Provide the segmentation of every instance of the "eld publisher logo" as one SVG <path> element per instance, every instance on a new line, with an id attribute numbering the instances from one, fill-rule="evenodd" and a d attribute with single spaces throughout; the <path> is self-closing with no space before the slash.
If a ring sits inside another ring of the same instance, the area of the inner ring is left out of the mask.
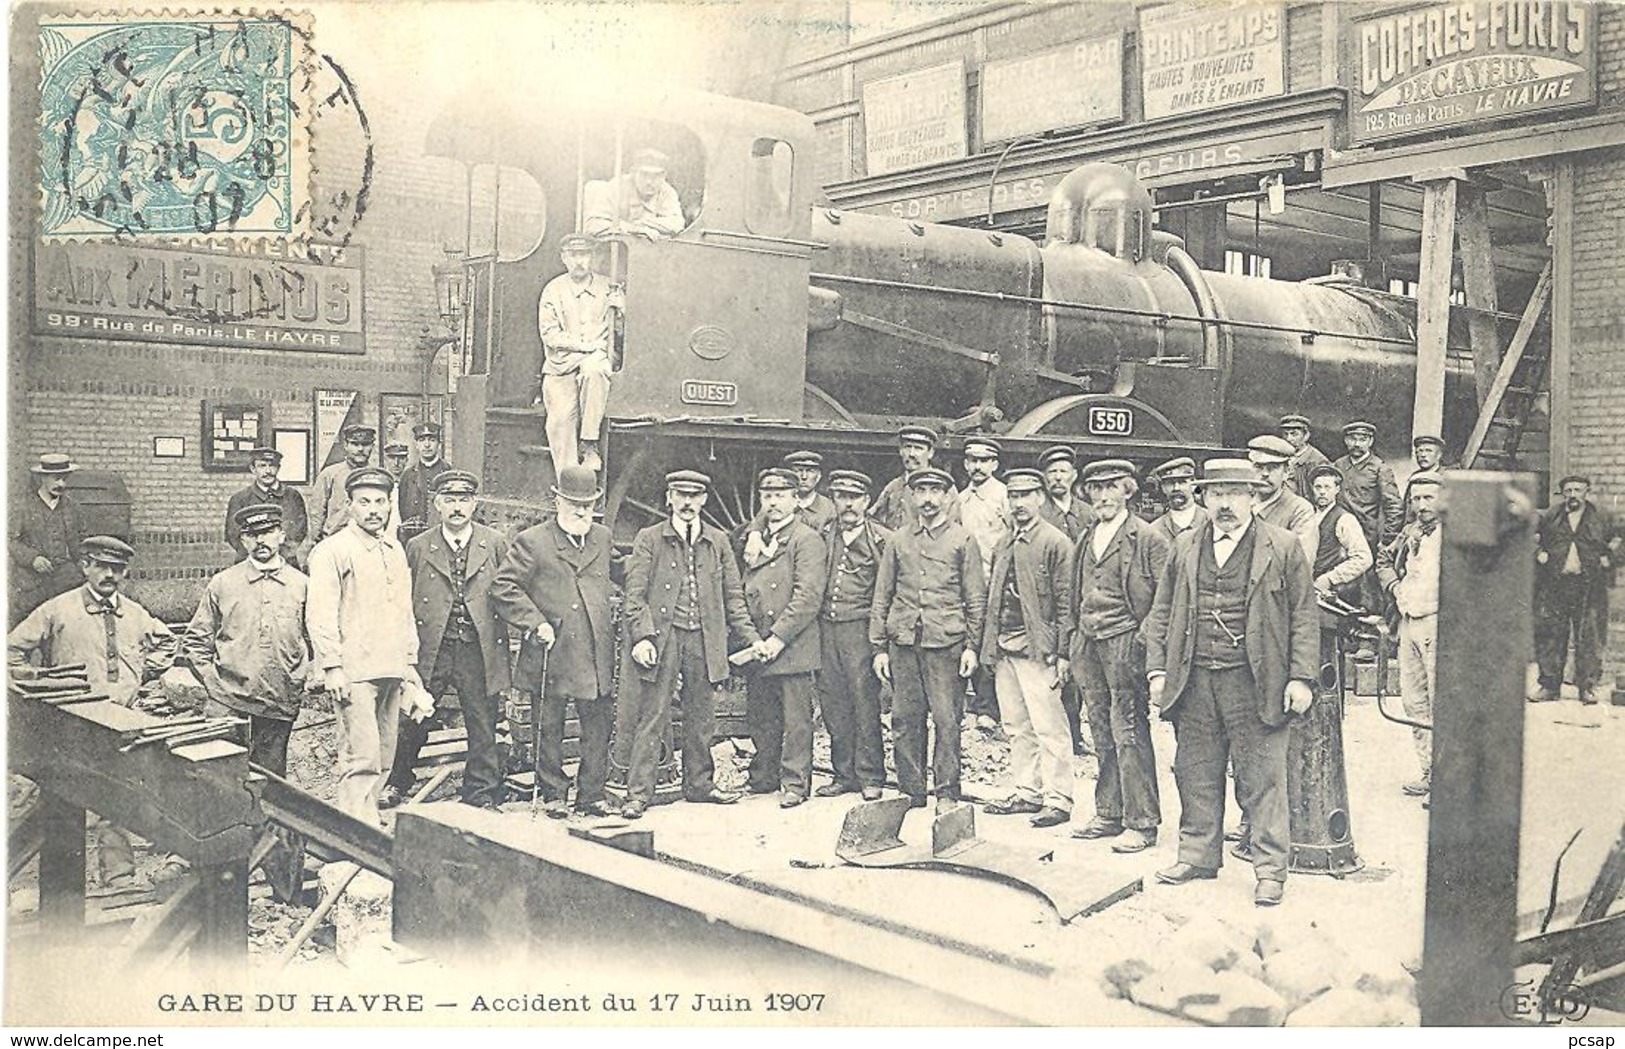
<path id="1" fill-rule="evenodd" d="M 1565 1021 L 1578 1022 L 1588 1014 L 1590 1005 L 1580 998 L 1573 987 L 1558 988 L 1546 1002 L 1536 988 L 1535 980 L 1511 984 L 1501 993 L 1499 1005 L 1502 1015 L 1510 1021 L 1533 1022 L 1543 1025 L 1556 1025 Z M 1570 1047 L 1595 1045 L 1611 1049 L 1614 1040 L 1596 1041 L 1583 1038 L 1570 1038 Z"/>

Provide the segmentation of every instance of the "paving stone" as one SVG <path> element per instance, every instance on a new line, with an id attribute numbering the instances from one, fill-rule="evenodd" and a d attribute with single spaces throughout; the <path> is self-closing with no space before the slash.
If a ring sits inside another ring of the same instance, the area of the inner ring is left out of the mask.
<path id="1" fill-rule="evenodd" d="M 1336 986 L 1338 967 L 1326 951 L 1315 947 L 1300 945 L 1273 954 L 1263 964 L 1263 980 L 1281 995 L 1291 1010 Z"/>
<path id="2" fill-rule="evenodd" d="M 1280 1026 L 1288 1016 L 1287 1004 L 1281 995 L 1260 981 L 1237 971 L 1226 971 L 1215 974 L 1218 1001 L 1212 1003 L 1200 1002 L 1187 1005 L 1182 1010 L 1184 1016 L 1215 1026 Z"/>

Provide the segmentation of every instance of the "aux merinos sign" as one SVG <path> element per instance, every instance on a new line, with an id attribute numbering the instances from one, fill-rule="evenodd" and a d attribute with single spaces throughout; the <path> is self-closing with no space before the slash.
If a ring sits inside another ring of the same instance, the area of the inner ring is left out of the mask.
<path id="1" fill-rule="evenodd" d="M 1353 144 L 1449 130 L 1586 105 L 1595 101 L 1595 13 L 1590 4 L 1576 0 L 1470 0 L 1419 7 L 1353 19 L 1349 70 L 1350 131 Z"/>

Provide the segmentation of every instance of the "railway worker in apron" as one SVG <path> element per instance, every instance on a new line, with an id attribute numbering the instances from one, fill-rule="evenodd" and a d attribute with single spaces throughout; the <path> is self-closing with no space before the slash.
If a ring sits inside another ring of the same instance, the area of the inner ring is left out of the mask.
<path id="1" fill-rule="evenodd" d="M 831 498 L 817 489 L 823 475 L 823 456 L 815 451 L 800 450 L 785 454 L 780 466 L 791 471 L 796 478 L 795 509 L 801 521 L 816 533 L 821 533 L 836 516 L 835 506 Z"/>
<path id="2" fill-rule="evenodd" d="M 1431 725 L 1436 682 L 1438 606 L 1442 541 L 1437 508 L 1441 479 L 1437 473 L 1418 474 L 1412 476 L 1406 492 L 1416 518 L 1406 525 L 1392 543 L 1376 554 L 1376 576 L 1381 589 L 1389 595 L 1399 616 L 1398 645 L 1401 700 L 1406 716 Z M 1401 790 L 1409 796 L 1426 797 L 1431 791 L 1432 731 L 1411 727 L 1421 778 L 1404 783 Z"/>
<path id="3" fill-rule="evenodd" d="M 893 687 L 892 727 L 899 784 L 917 807 L 924 807 L 927 793 L 928 721 L 936 736 L 929 767 L 940 810 L 959 798 L 960 764 L 960 726 L 966 681 L 977 669 L 987 598 L 987 586 L 977 542 L 965 528 L 947 518 L 947 502 L 953 490 L 951 476 L 940 468 L 926 467 L 909 475 L 908 484 L 914 497 L 918 523 L 897 533 L 881 560 L 869 622 L 874 672 Z"/>
<path id="4" fill-rule="evenodd" d="M 1181 536 L 1173 546 L 1145 627 L 1147 676 L 1152 700 L 1176 728 L 1175 778 L 1181 803 L 1178 863 L 1157 872 L 1157 881 L 1172 885 L 1216 877 L 1222 859 L 1225 765 L 1233 761 L 1237 796 L 1250 823 L 1256 906 L 1275 906 L 1283 897 L 1290 838 L 1286 780 L 1290 716 L 1309 709 L 1318 672 L 1318 618 L 1309 566 L 1294 535 L 1253 517 L 1251 503 L 1257 471 L 1247 460 L 1209 459 L 1203 480 L 1211 524 Z"/>
<path id="5" fill-rule="evenodd" d="M 442 473 L 453 468 L 443 457 L 443 429 L 439 423 L 428 421 L 417 424 L 412 430 L 417 453 L 417 461 L 404 469 L 400 476 L 397 494 L 397 504 L 401 520 L 400 539 L 404 543 L 431 526 L 432 497 L 436 481 Z"/>
<path id="6" fill-rule="evenodd" d="M 1310 498 L 1312 483 L 1310 472 L 1317 467 L 1331 463 L 1328 457 L 1310 442 L 1311 427 L 1307 417 L 1300 414 L 1286 414 L 1279 419 L 1277 433 L 1290 444 L 1293 450 L 1287 469 L 1287 484 L 1294 492 L 1305 498 Z"/>
<path id="7" fill-rule="evenodd" d="M 1302 539 L 1311 526 L 1314 508 L 1307 498 L 1292 490 L 1288 483 L 1289 465 L 1293 449 L 1284 439 L 1271 435 L 1261 435 L 1248 442 L 1248 458 L 1258 470 L 1260 480 L 1255 489 L 1254 514 L 1267 523 L 1286 529 Z"/>
<path id="8" fill-rule="evenodd" d="M 1066 446 L 1054 446 L 1041 453 L 1038 462 L 1044 479 L 1045 497 L 1040 509 L 1041 517 L 1065 533 L 1069 542 L 1074 542 L 1093 520 L 1093 509 L 1079 495 L 1076 489 L 1078 477 L 1075 452 Z"/>
<path id="9" fill-rule="evenodd" d="M 1082 690 L 1100 765 L 1094 795 L 1095 816 L 1072 836 L 1083 839 L 1117 838 L 1112 851 L 1132 854 L 1155 844 L 1160 823 L 1160 804 L 1147 694 L 1143 688 L 1144 652 L 1141 627 L 1148 614 L 1168 556 L 1169 542 L 1160 530 L 1127 509 L 1136 489 L 1132 464 L 1120 459 L 1093 462 L 1084 472 L 1084 485 L 1098 516 L 1073 549 L 1069 583 L 1071 634 L 1069 653 L 1071 671 Z"/>
<path id="10" fill-rule="evenodd" d="M 621 701 L 629 708 L 621 720 L 632 727 L 627 800 L 622 815 L 631 820 L 642 816 L 653 799 L 661 744 L 668 733 L 672 700 L 681 687 L 683 791 L 686 801 L 727 805 L 739 799 L 716 788 L 711 753 L 715 723 L 714 690 L 729 677 L 729 631 L 751 647 L 761 640 L 747 611 L 740 571 L 725 533 L 699 519 L 710 489 L 710 478 L 698 471 L 680 470 L 665 475 L 670 517 L 639 532 L 627 561 L 624 608 L 631 672 L 623 677 Z"/>
<path id="11" fill-rule="evenodd" d="M 995 549 L 981 644 L 981 662 L 992 669 L 1001 718 L 1010 739 L 1010 765 L 1013 793 L 984 807 L 994 815 L 1031 814 L 1031 825 L 1042 829 L 1069 821 L 1073 802 L 1072 740 L 1061 699 L 1061 687 L 1068 675 L 1066 650 L 1071 543 L 1060 529 L 1044 520 L 1040 512 L 1045 500 L 1044 476 L 1039 470 L 1010 470 L 1005 477 L 1013 527 Z"/>
<path id="12" fill-rule="evenodd" d="M 307 632 L 328 693 L 333 697 L 339 728 L 339 773 L 335 799 L 337 807 L 366 822 L 379 823 L 378 799 L 395 754 L 403 684 L 422 690 L 423 684 L 416 667 L 419 656 L 419 635 L 414 617 L 410 571 L 404 550 L 388 533 L 394 479 L 385 469 L 364 466 L 350 473 L 344 484 L 350 496 L 345 528 L 318 543 L 308 559 Z"/>
<path id="13" fill-rule="evenodd" d="M 747 720 L 756 751 L 749 770 L 749 791 L 759 794 L 781 791 L 780 807 L 791 808 L 804 803 L 810 790 L 816 676 L 821 662 L 819 611 L 826 581 L 826 549 L 818 533 L 806 525 L 797 513 L 797 477 L 791 470 L 772 468 L 762 471 L 756 484 L 762 513 L 745 537 L 742 581 L 747 608 L 760 639 L 747 694 Z"/>
<path id="14" fill-rule="evenodd" d="M 1195 529 L 1199 530 L 1208 520 L 1207 511 L 1196 501 L 1194 484 L 1195 474 L 1195 461 L 1188 457 L 1178 457 L 1159 464 L 1148 473 L 1148 479 L 1156 483 L 1161 490 L 1167 510 L 1152 523 L 1171 544 L 1182 533 Z"/>
<path id="15" fill-rule="evenodd" d="M 83 585 L 45 600 L 12 629 L 8 637 L 8 663 L 13 675 L 25 675 L 30 664 L 45 667 L 85 664 L 90 686 L 123 707 L 135 705 L 140 685 L 172 665 L 174 636 L 167 626 L 121 591 L 136 551 L 114 536 L 90 536 L 78 543 Z M 125 833 L 98 817 L 92 830 L 98 872 L 102 885 L 124 884 L 135 876 L 133 844 Z"/>
<path id="16" fill-rule="evenodd" d="M 1574 639 L 1575 671 L 1582 702 L 1589 704 L 1604 700 L 1602 681 L 1603 653 L 1608 631 L 1608 599 L 1623 536 L 1610 513 L 1589 499 L 1590 481 L 1585 476 L 1571 475 L 1559 481 L 1560 500 L 1543 515 L 1537 530 L 1536 621 L 1536 648 L 1539 676 L 1538 700 L 1558 699 L 1571 635 Z"/>
<path id="17" fill-rule="evenodd" d="M 832 470 L 829 487 L 838 515 L 822 531 L 827 551 L 827 579 L 819 615 L 822 656 L 816 681 L 821 713 L 830 737 L 834 781 L 813 791 L 817 796 L 828 797 L 860 791 L 864 800 L 880 799 L 885 775 L 879 684 L 871 669 L 877 649 L 870 647 L 868 619 L 881 559 L 894 534 L 866 517 L 872 485 L 870 477 L 858 471 Z"/>
<path id="18" fill-rule="evenodd" d="M 43 455 L 30 470 L 33 491 L 12 505 L 9 539 L 11 624 L 17 623 L 43 601 L 77 587 L 83 579 L 79 566 L 82 531 L 76 504 L 67 491 L 68 476 L 79 468 L 67 455 L 54 453 Z"/>
<path id="19" fill-rule="evenodd" d="M 957 510 L 957 519 L 974 538 L 980 553 L 984 580 L 991 572 L 993 554 L 998 545 L 1011 531 L 1010 511 L 1005 486 L 995 475 L 999 470 L 1002 447 L 993 437 L 973 435 L 964 439 L 963 462 L 968 478 L 966 486 L 959 491 L 957 505 L 949 511 Z M 981 665 L 971 679 L 970 712 L 976 716 L 976 727 L 990 733 L 997 729 L 999 707 L 995 694 L 990 667 Z"/>
<path id="20" fill-rule="evenodd" d="M 270 447 L 258 447 L 250 453 L 251 484 L 231 496 L 227 504 L 225 530 L 226 541 L 240 559 L 251 554 L 250 544 L 244 540 L 238 522 L 238 514 L 247 507 L 274 504 L 281 510 L 281 529 L 284 539 L 280 553 L 281 560 L 297 567 L 297 554 L 309 535 L 305 500 L 296 489 L 279 481 L 278 473 L 283 457 L 282 452 Z"/>
<path id="21" fill-rule="evenodd" d="M 368 465 L 376 442 L 376 429 L 360 424 L 343 428 L 341 435 L 345 459 L 322 468 L 313 483 L 309 506 L 308 534 L 299 558 L 308 568 L 310 552 L 320 541 L 342 530 L 349 520 L 350 494 L 346 482 L 351 473 Z"/>
<path id="22" fill-rule="evenodd" d="M 937 447 L 938 439 L 936 433 L 928 427 L 916 425 L 905 425 L 898 430 L 898 451 L 904 473 L 885 484 L 871 506 L 869 516 L 883 527 L 895 531 L 918 524 L 914 512 L 914 501 L 907 486 L 907 478 L 913 473 L 931 465 Z"/>
<path id="23" fill-rule="evenodd" d="M 560 256 L 567 270 L 545 285 L 538 304 L 538 327 L 544 351 L 540 383 L 540 402 L 544 407 L 546 437 L 555 473 L 580 464 L 596 472 L 603 468 L 599 445 L 611 378 L 611 352 L 616 294 L 608 278 L 592 271 L 594 241 L 588 236 L 573 234 L 563 237 Z"/>
<path id="24" fill-rule="evenodd" d="M 665 180 L 670 158 L 663 152 L 652 148 L 642 148 L 633 152 L 629 170 L 612 179 L 587 181 L 583 190 L 584 229 L 590 236 L 599 237 L 621 234 L 652 240 L 668 239 L 680 233 L 686 225 L 677 191 Z"/>
<path id="25" fill-rule="evenodd" d="M 603 493 L 592 471 L 576 466 L 565 470 L 553 489 L 556 500 L 555 519 L 524 530 L 513 540 L 490 588 L 493 605 L 522 643 L 514 674 L 516 686 L 533 694 L 540 692 L 540 794 L 549 818 L 565 818 L 570 782 L 563 770 L 567 705 L 573 701 L 579 724 L 579 754 L 574 809 L 580 815 L 609 816 L 604 793 L 614 715 L 615 634 L 610 605 L 612 545 L 610 529 L 593 521 L 593 510 Z"/>

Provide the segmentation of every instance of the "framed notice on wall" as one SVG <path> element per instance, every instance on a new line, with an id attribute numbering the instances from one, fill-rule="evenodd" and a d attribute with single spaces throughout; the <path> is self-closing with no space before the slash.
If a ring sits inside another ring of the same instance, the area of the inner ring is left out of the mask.
<path id="1" fill-rule="evenodd" d="M 268 407 L 264 403 L 244 402 L 227 402 L 202 401 L 202 466 L 206 471 L 225 472 L 246 472 L 249 468 L 249 453 L 269 438 L 270 419 Z"/>
<path id="2" fill-rule="evenodd" d="M 345 427 L 362 423 L 362 400 L 358 391 L 323 388 L 313 390 L 313 423 L 315 435 L 314 460 L 316 471 L 344 458 L 339 435 Z"/>

